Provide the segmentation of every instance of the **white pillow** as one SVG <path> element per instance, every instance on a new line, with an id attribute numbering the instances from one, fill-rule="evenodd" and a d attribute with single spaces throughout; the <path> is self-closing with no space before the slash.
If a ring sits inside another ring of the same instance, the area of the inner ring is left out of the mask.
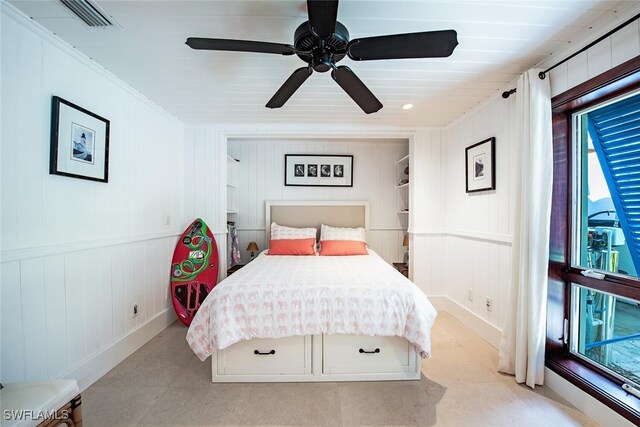
<path id="1" fill-rule="evenodd" d="M 299 239 L 316 238 L 317 230 L 316 228 L 296 228 L 278 225 L 277 223 L 273 222 L 271 225 L 271 240 L 282 239 Z"/>
<path id="2" fill-rule="evenodd" d="M 365 230 L 363 227 L 353 228 L 333 227 L 323 224 L 321 226 L 321 232 L 320 241 L 330 240 L 334 240 L 357 241 L 366 242 L 365 237 Z"/>

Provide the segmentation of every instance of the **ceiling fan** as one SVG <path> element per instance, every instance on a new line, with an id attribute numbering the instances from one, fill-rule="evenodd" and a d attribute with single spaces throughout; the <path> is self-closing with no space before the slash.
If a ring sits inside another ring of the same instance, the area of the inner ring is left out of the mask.
<path id="1" fill-rule="evenodd" d="M 189 37 L 185 43 L 193 49 L 266 53 L 286 55 L 296 55 L 309 65 L 296 69 L 266 104 L 267 108 L 281 108 L 314 71 L 321 72 L 331 71 L 332 77 L 337 83 L 358 105 L 367 114 L 376 112 L 384 106 L 349 67 L 335 65 L 346 56 L 355 61 L 390 59 L 449 57 L 458 44 L 456 30 L 446 30 L 379 36 L 349 40 L 349 33 L 346 27 L 337 20 L 338 0 L 307 0 L 308 20 L 302 23 L 295 31 L 293 45 L 266 42 L 224 39 L 201 38 Z"/>

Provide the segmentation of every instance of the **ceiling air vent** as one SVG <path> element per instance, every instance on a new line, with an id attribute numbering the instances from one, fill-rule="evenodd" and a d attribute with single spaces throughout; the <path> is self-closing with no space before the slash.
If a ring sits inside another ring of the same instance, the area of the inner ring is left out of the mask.
<path id="1" fill-rule="evenodd" d="M 93 2 L 89 0 L 61 0 L 59 1 L 90 27 L 110 27 L 114 26 L 114 21 L 107 17 L 108 15 L 98 6 Z"/>

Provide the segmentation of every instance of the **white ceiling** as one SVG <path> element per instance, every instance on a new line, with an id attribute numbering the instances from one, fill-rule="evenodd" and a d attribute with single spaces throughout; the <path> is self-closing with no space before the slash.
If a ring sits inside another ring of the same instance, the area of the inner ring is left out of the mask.
<path id="1" fill-rule="evenodd" d="M 302 0 L 274 1 L 150 1 L 146 0 L 128 1 L 98 0 L 97 4 L 119 24 L 120 28 L 94 29 L 87 27 L 56 0 L 8 0 L 15 6 L 186 123 L 284 123 L 423 126 L 441 126 L 451 122 L 514 79 L 521 73 L 552 54 L 566 49 L 568 43 L 584 36 L 590 27 L 603 22 L 629 7 L 633 2 L 604 0 L 512 1 L 374 1 L 340 0 L 338 19 L 349 29 L 351 39 L 378 35 L 449 29 L 457 30 L 459 45 L 451 57 L 442 59 L 415 59 L 355 62 L 345 58 L 339 65 L 348 65 L 383 103 L 384 109 L 366 116 L 331 78 L 329 73 L 314 73 L 282 108 L 273 110 L 263 107 L 273 94 L 295 69 L 305 65 L 298 57 L 253 53 L 201 51 L 191 49 L 184 44 L 187 37 L 231 38 L 292 44 L 295 28 L 306 19 L 306 2 Z M 415 104 L 414 109 L 407 111 L 400 109 L 405 102 Z"/>

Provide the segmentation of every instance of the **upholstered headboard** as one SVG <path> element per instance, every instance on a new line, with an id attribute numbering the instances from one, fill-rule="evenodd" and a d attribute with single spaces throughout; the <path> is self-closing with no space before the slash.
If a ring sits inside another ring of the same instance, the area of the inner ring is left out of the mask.
<path id="1" fill-rule="evenodd" d="M 270 226 L 272 222 L 285 226 L 296 227 L 312 227 L 317 228 L 319 234 L 321 224 L 337 227 L 364 227 L 368 232 L 369 215 L 368 211 L 369 205 L 367 201 L 266 201 L 265 219 L 266 241 L 270 240 Z"/>

